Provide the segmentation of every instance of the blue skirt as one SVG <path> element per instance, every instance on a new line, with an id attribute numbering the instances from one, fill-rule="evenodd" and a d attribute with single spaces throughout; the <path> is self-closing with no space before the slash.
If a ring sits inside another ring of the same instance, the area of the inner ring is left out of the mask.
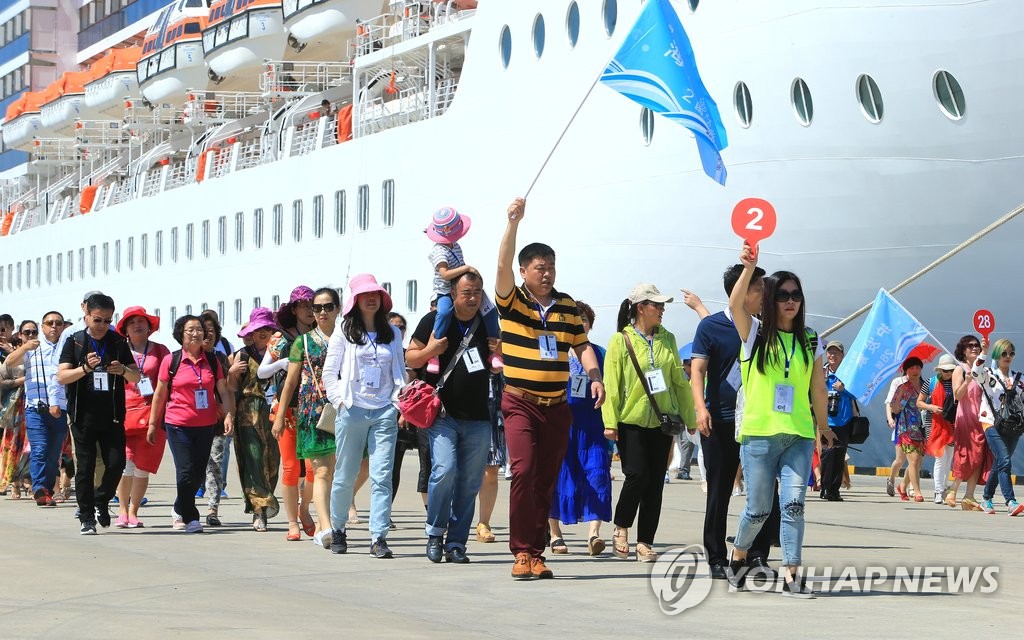
<path id="1" fill-rule="evenodd" d="M 552 501 L 550 517 L 568 525 L 597 520 L 609 522 L 612 516 L 611 497 L 610 455 L 599 410 L 580 404 L 575 404 L 571 407 L 573 415 L 573 423 L 570 429 L 567 452 L 562 464 Z"/>

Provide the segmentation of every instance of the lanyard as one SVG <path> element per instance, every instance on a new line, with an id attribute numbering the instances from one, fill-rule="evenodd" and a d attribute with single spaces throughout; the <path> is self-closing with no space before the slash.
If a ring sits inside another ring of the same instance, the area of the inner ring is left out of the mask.
<path id="1" fill-rule="evenodd" d="M 367 336 L 372 346 L 373 346 L 374 354 L 373 353 L 374 364 L 378 364 L 377 347 L 376 336 L 377 338 L 377 332 L 367 332 Z"/>
<path id="2" fill-rule="evenodd" d="M 635 332 L 648 344 L 650 351 L 650 365 L 652 369 L 655 367 L 654 358 L 654 338 L 649 339 L 637 329 L 634 324 L 633 328 Z"/>
<path id="3" fill-rule="evenodd" d="M 201 359 L 198 363 L 198 369 L 194 366 L 190 359 L 187 363 L 193 371 L 198 379 L 200 388 L 204 387 L 203 386 L 202 373 L 202 365 L 203 361 Z"/>
<path id="4" fill-rule="evenodd" d="M 468 325 L 464 325 L 460 320 L 456 319 L 463 337 L 464 339 L 472 326 L 472 322 Z"/>
<path id="5" fill-rule="evenodd" d="M 785 367 L 784 372 L 786 378 L 788 378 L 790 370 L 790 363 L 795 356 L 796 348 L 796 335 L 794 332 L 792 339 L 792 351 L 787 351 L 781 336 L 777 334 L 784 358 Z"/>
<path id="6" fill-rule="evenodd" d="M 537 310 L 543 327 L 546 332 L 547 329 L 547 319 L 554 305 L 554 301 L 544 310 L 539 303 L 535 301 L 534 304 Z"/>
<path id="7" fill-rule="evenodd" d="M 135 358 L 135 353 L 133 350 L 133 359 L 135 359 L 137 365 L 140 372 L 144 371 L 143 370 L 145 361 L 148 353 L 148 349 L 150 344 L 148 340 L 147 341 L 143 352 L 141 361 Z"/>
<path id="8" fill-rule="evenodd" d="M 107 345 L 105 343 L 103 346 L 103 350 L 101 351 L 96 341 L 89 335 L 90 342 L 91 342 L 95 352 L 99 357 L 102 364 L 102 360 L 105 354 L 106 349 Z"/>

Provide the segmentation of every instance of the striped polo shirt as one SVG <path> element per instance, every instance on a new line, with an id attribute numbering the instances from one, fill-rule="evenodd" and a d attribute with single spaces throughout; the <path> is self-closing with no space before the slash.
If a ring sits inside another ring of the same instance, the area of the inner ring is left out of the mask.
<path id="1" fill-rule="evenodd" d="M 507 384 L 541 397 L 557 397 L 565 393 L 570 374 L 568 353 L 570 348 L 582 346 L 589 343 L 574 300 L 568 295 L 552 290 L 553 305 L 549 309 L 545 322 L 541 317 L 540 307 L 522 287 L 515 287 L 507 297 L 495 296 L 500 319 L 504 374 Z M 555 334 L 557 343 L 557 360 L 541 360 L 538 336 L 545 333 Z"/>

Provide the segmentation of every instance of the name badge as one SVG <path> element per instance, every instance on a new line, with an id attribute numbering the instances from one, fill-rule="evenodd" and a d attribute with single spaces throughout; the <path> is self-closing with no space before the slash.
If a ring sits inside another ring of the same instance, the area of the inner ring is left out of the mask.
<path id="1" fill-rule="evenodd" d="M 576 398 L 586 398 L 587 386 L 589 382 L 589 377 L 585 375 L 571 375 L 571 385 L 570 389 L 571 397 Z"/>
<path id="2" fill-rule="evenodd" d="M 742 384 L 742 377 L 739 361 L 735 362 L 728 375 L 726 381 L 734 390 L 738 391 Z"/>
<path id="3" fill-rule="evenodd" d="M 558 360 L 557 339 L 553 333 L 544 333 L 538 335 L 538 343 L 541 360 Z"/>
<path id="4" fill-rule="evenodd" d="M 462 359 L 465 364 L 467 371 L 471 373 L 481 371 L 485 368 L 477 347 L 470 347 L 465 350 L 463 354 Z"/>
<path id="5" fill-rule="evenodd" d="M 379 366 L 369 366 L 364 369 L 363 378 L 363 383 L 366 388 L 375 389 L 379 389 L 381 385 L 382 371 Z"/>
<path id="6" fill-rule="evenodd" d="M 142 376 L 136 386 L 141 396 L 146 397 L 154 395 L 154 391 L 151 380 L 146 376 Z"/>
<path id="7" fill-rule="evenodd" d="M 652 394 L 667 391 L 667 386 L 662 369 L 655 369 L 645 373 L 645 377 L 647 381 L 648 387 Z"/>
<path id="8" fill-rule="evenodd" d="M 774 396 L 773 410 L 780 413 L 792 414 L 793 406 L 795 395 L 795 389 L 792 385 L 780 384 L 776 384 Z"/>
<path id="9" fill-rule="evenodd" d="M 103 392 L 109 391 L 109 378 L 107 372 L 93 372 L 93 390 Z"/>
<path id="10" fill-rule="evenodd" d="M 199 389 L 195 391 L 195 405 L 196 409 L 209 409 L 208 395 L 208 391 L 204 389 Z"/>

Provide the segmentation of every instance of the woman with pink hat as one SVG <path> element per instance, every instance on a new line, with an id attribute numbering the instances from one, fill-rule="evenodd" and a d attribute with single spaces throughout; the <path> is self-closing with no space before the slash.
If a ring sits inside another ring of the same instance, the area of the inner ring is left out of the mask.
<path id="1" fill-rule="evenodd" d="M 157 473 L 165 450 L 166 436 L 164 429 L 157 429 L 155 442 L 151 445 L 146 438 L 153 399 L 161 363 L 170 352 L 166 346 L 150 341 L 150 335 L 159 330 L 160 318 L 147 313 L 144 307 L 134 306 L 126 309 L 116 328 L 119 333 L 127 337 L 132 355 L 142 375 L 138 383 L 125 382 L 126 417 L 124 423 L 126 442 L 126 463 L 121 480 L 117 488 L 119 511 L 115 524 L 117 528 L 140 528 L 144 525 L 138 518 L 138 510 L 148 488 L 150 474 Z"/>
<path id="2" fill-rule="evenodd" d="M 258 369 L 267 349 L 269 341 L 277 327 L 272 310 L 262 307 L 252 309 L 248 323 L 238 334 L 242 339 L 251 339 L 251 344 L 233 354 L 230 360 L 229 387 L 238 390 L 236 394 L 237 403 L 234 435 L 235 455 L 244 497 L 245 512 L 253 515 L 253 531 L 267 532 L 267 521 L 279 513 L 279 504 L 274 494 L 278 480 L 280 461 L 279 447 L 273 437 L 267 398 L 270 382 L 259 378 Z"/>
<path id="3" fill-rule="evenodd" d="M 428 258 L 434 270 L 432 298 L 436 298 L 437 310 L 433 333 L 439 339 L 446 336 L 452 318 L 454 307 L 452 296 L 452 283 L 467 272 L 477 273 L 476 268 L 466 265 L 461 246 L 457 243 L 470 229 L 471 219 L 451 207 L 443 207 L 433 214 L 432 223 L 425 230 L 426 235 L 435 243 Z M 497 309 L 485 293 L 480 307 L 488 337 L 493 338 L 501 338 Z M 500 371 L 503 364 L 498 350 L 493 350 L 489 359 L 491 368 Z M 431 373 L 440 373 L 438 359 L 436 357 L 427 362 L 427 371 Z"/>
<path id="4" fill-rule="evenodd" d="M 394 403 L 405 382 L 405 362 L 401 335 L 388 321 L 388 313 L 392 307 L 391 297 L 370 274 L 359 274 L 351 280 L 340 329 L 331 335 L 323 371 L 323 378 L 328 399 L 338 411 L 336 423 L 336 463 L 331 495 L 331 553 L 347 553 L 345 515 L 352 499 L 355 478 L 359 470 L 364 449 L 369 453 L 371 489 L 370 529 L 371 543 L 370 554 L 378 559 L 394 557 L 386 542 L 390 521 L 393 465 L 398 426 L 398 411 Z"/>

